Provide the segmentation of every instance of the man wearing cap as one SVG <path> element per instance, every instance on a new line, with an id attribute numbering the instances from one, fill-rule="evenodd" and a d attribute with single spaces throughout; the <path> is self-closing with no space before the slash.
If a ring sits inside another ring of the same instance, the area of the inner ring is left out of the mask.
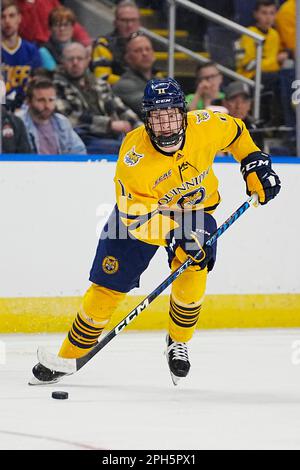
<path id="1" fill-rule="evenodd" d="M 249 86 L 245 83 L 240 81 L 234 81 L 229 84 L 225 91 L 225 96 L 224 105 L 228 110 L 228 114 L 233 117 L 241 119 L 245 124 L 249 131 L 254 141 L 259 148 L 264 148 L 264 144 L 263 137 L 262 133 L 258 131 L 257 126 L 254 121 L 250 113 L 252 105 L 251 91 Z"/>

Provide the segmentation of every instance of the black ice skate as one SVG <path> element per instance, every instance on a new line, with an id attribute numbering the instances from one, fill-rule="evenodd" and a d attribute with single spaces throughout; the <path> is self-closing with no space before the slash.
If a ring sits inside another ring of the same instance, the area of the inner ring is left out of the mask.
<path id="1" fill-rule="evenodd" d="M 173 341 L 169 335 L 166 336 L 167 346 L 166 355 L 171 375 L 172 380 L 175 386 L 177 385 L 180 379 L 185 377 L 188 375 L 190 368 L 190 364 L 189 360 L 187 347 L 186 343 Z"/>
<path id="2" fill-rule="evenodd" d="M 39 363 L 34 366 L 32 370 L 33 374 L 33 376 L 29 381 L 28 385 L 44 385 L 48 384 L 57 383 L 63 376 L 68 375 L 68 374 L 61 372 L 59 372 L 49 369 L 41 364 Z"/>

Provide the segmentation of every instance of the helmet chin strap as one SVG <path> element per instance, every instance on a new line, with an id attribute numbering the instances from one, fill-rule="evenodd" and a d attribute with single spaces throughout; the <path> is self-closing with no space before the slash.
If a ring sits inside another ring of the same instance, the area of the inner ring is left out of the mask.
<path id="1" fill-rule="evenodd" d="M 185 133 L 183 129 L 178 133 L 175 133 L 167 137 L 162 135 L 155 135 L 153 131 L 150 133 L 152 134 L 151 138 L 155 143 L 158 146 L 162 148 L 168 148 L 176 146 L 181 144 L 183 138 Z"/>
<path id="2" fill-rule="evenodd" d="M 157 145 L 161 150 L 166 151 L 175 152 L 180 149 L 183 140 L 183 136 L 178 140 L 180 141 L 176 144 L 165 146 L 164 146 L 157 144 Z"/>

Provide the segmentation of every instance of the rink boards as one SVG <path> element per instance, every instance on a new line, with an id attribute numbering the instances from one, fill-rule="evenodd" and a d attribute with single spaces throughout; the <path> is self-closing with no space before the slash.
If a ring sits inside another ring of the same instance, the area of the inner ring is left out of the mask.
<path id="1" fill-rule="evenodd" d="M 300 295 L 287 294 L 253 295 L 247 294 L 243 295 L 208 295 L 205 300 L 199 322 L 197 326 L 200 329 L 238 328 L 247 328 L 300 327 Z M 68 330 L 81 303 L 81 297 L 52 297 L 48 298 L 24 298 L 0 299 L 0 333 L 9 333 L 24 332 L 28 333 L 49 332 L 64 332 Z M 168 296 L 164 295 L 159 298 L 145 311 L 126 328 L 134 330 L 155 330 L 166 329 L 168 322 Z M 111 328 L 124 318 L 143 298 L 142 296 L 128 296 L 126 300 L 114 315 L 107 329 Z"/>
<path id="2" fill-rule="evenodd" d="M 95 251 L 99 234 L 114 203 L 114 188 L 113 181 L 115 161 L 70 162 L 42 161 L 29 161 L 24 155 L 24 161 L 0 162 L 1 237 L 0 252 L 0 332 L 61 332 L 67 330 L 80 304 L 80 297 L 88 286 L 88 274 Z M 297 205 L 300 170 L 298 159 L 275 159 L 274 167 L 281 177 L 283 189 L 279 196 L 267 206 L 249 210 L 241 219 L 219 239 L 217 268 L 209 276 L 207 293 L 198 328 L 287 327 L 300 327 L 300 278 L 298 268 L 300 264 L 300 252 L 297 241 L 300 229 L 299 210 Z M 244 184 L 238 165 L 227 159 L 215 163 L 214 169 L 220 181 L 220 190 L 223 201 L 215 214 L 218 223 L 222 223 L 246 198 Z M 115 325 L 169 274 L 164 250 L 160 249 L 141 281 L 141 287 L 133 291 L 111 320 Z M 164 329 L 168 320 L 168 291 L 162 295 L 128 327 L 135 329 Z"/>

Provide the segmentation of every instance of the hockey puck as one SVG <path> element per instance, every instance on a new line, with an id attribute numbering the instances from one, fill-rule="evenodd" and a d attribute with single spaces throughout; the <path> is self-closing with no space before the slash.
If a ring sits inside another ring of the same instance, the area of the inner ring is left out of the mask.
<path id="1" fill-rule="evenodd" d="M 56 399 L 65 400 L 63 399 L 68 399 L 68 393 L 63 391 L 55 391 L 53 392 L 52 393 L 52 398 Z"/>

